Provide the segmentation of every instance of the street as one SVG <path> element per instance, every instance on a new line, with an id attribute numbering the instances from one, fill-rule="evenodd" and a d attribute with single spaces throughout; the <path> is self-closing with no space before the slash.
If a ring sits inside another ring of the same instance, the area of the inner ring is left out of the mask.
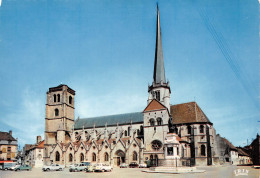
<path id="1" fill-rule="evenodd" d="M 146 177 L 153 178 L 158 178 L 178 177 L 193 178 L 191 177 L 206 178 L 222 178 L 237 177 L 234 171 L 237 173 L 244 173 L 249 176 L 243 176 L 241 177 L 260 178 L 260 169 L 254 169 L 248 166 L 229 166 L 224 166 L 200 167 L 196 168 L 199 169 L 206 170 L 206 173 L 198 173 L 176 174 L 152 173 L 146 173 L 141 171 L 146 169 L 134 168 L 116 168 L 111 172 L 103 172 L 105 173 L 99 172 L 90 173 L 82 172 L 69 172 L 68 167 L 63 171 L 56 171 L 44 172 L 39 168 L 33 168 L 32 171 L 22 171 L 18 172 L 8 171 L 0 171 L 0 178 L 68 178 L 77 177 L 81 178 L 90 177 L 101 177 L 125 178 L 129 177 L 130 178 Z M 240 177 L 242 176 L 237 176 Z"/>

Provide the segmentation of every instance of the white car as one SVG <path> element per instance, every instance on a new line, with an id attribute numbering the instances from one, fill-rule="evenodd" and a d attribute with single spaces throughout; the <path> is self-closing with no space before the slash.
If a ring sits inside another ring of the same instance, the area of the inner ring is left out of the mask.
<path id="1" fill-rule="evenodd" d="M 103 170 L 106 171 L 112 172 L 111 171 L 114 169 L 109 165 L 108 165 L 104 164 L 103 166 Z"/>
<path id="2" fill-rule="evenodd" d="M 144 164 L 139 164 L 139 168 L 147 168 L 147 164 L 143 163 Z"/>
<path id="3" fill-rule="evenodd" d="M 15 165 L 11 167 L 10 166 L 9 170 L 13 170 L 12 171 L 19 167 L 21 165 Z"/>
<path id="4" fill-rule="evenodd" d="M 45 171 L 60 171 L 64 170 L 64 166 L 62 165 L 57 164 L 53 164 L 49 166 L 43 166 L 42 170 Z"/>
<path id="5" fill-rule="evenodd" d="M 99 163 L 94 166 L 94 171 L 103 171 L 101 172 L 108 171 L 112 171 L 113 168 L 111 166 L 101 163 Z"/>

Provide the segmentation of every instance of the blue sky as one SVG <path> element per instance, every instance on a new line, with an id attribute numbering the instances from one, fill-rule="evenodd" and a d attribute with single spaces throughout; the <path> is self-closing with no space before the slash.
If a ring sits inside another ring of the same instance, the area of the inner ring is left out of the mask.
<path id="1" fill-rule="evenodd" d="M 0 131 L 6 131 L 13 130 L 13 135 L 17 137 L 21 146 L 26 143 L 35 143 L 37 134 L 44 136 L 44 121 L 45 115 L 46 93 L 49 87 L 53 87 L 63 83 L 76 90 L 76 103 L 75 118 L 115 114 L 142 111 L 145 107 L 148 96 L 147 87 L 152 81 L 156 31 L 156 1 L 146 0 L 133 0 L 129 1 L 115 0 L 111 1 L 107 0 L 88 1 L 78 0 L 3 0 L 0 9 L 0 96 Z M 259 133 L 260 108 L 259 99 L 259 54 L 258 19 L 259 13 L 257 0 L 211 0 L 199 0 L 195 2 L 191 0 L 161 0 L 159 4 L 166 77 L 170 82 L 172 92 L 171 97 L 171 104 L 175 104 L 196 101 L 214 125 L 216 132 L 229 139 L 235 146 L 244 145 Z"/>

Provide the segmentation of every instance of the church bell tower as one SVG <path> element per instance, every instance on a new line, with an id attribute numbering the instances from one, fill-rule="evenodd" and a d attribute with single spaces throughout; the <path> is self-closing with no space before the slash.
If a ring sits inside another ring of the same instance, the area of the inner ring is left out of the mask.
<path id="1" fill-rule="evenodd" d="M 45 119 L 45 136 L 44 153 L 45 151 L 44 160 L 44 164 L 48 164 L 53 161 L 51 160 L 50 159 L 50 153 L 52 150 L 53 146 L 57 143 L 65 143 L 69 141 L 69 135 L 68 133 L 72 130 L 74 123 L 74 101 L 75 91 L 67 86 L 62 84 L 56 87 L 49 88 L 49 90 L 47 93 L 46 114 Z"/>
<path id="2" fill-rule="evenodd" d="M 148 98 L 148 105 L 154 98 L 168 108 L 169 112 L 170 110 L 170 96 L 171 92 L 169 84 L 169 82 L 165 80 L 165 71 L 164 66 L 163 51 L 162 46 L 161 31 L 160 24 L 159 9 L 157 4 L 157 22 L 156 41 L 155 55 L 154 66 L 153 81 L 152 85 L 148 86 L 149 97 Z"/>

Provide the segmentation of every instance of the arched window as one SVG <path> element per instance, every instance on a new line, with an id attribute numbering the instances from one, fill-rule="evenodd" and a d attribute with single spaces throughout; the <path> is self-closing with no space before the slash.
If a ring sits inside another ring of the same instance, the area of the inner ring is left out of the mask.
<path id="1" fill-rule="evenodd" d="M 55 161 L 60 161 L 60 154 L 57 150 L 56 152 L 55 159 L 56 157 Z"/>
<path id="2" fill-rule="evenodd" d="M 127 130 L 125 130 L 124 135 L 127 136 Z"/>
<path id="3" fill-rule="evenodd" d="M 56 94 L 53 95 L 54 102 L 56 102 Z"/>
<path id="4" fill-rule="evenodd" d="M 92 155 L 92 161 L 95 162 L 96 160 L 96 154 L 94 152 Z"/>
<path id="5" fill-rule="evenodd" d="M 154 126 L 155 124 L 155 122 L 153 118 L 152 118 L 149 120 L 150 126 Z"/>
<path id="6" fill-rule="evenodd" d="M 162 118 L 157 118 L 157 125 L 162 125 Z"/>
<path id="7" fill-rule="evenodd" d="M 143 126 L 141 124 L 140 129 L 140 130 L 139 134 L 142 135 L 144 134 Z"/>
<path id="8" fill-rule="evenodd" d="M 177 155 L 179 155 L 179 147 L 177 145 Z"/>
<path id="9" fill-rule="evenodd" d="M 80 160 L 81 162 L 84 161 L 84 154 L 82 152 L 80 155 Z"/>
<path id="10" fill-rule="evenodd" d="M 73 157 L 71 153 L 69 155 L 69 162 L 72 162 L 73 161 Z"/>
<path id="11" fill-rule="evenodd" d="M 104 154 L 104 161 L 109 161 L 109 156 L 107 152 Z"/>
<path id="12" fill-rule="evenodd" d="M 137 156 L 138 156 L 136 152 L 134 150 L 133 155 L 133 161 L 137 161 Z"/>
<path id="13" fill-rule="evenodd" d="M 204 133 L 204 126 L 202 125 L 200 125 L 200 133 Z"/>
<path id="14" fill-rule="evenodd" d="M 72 98 L 73 97 L 69 96 L 69 104 L 72 104 Z"/>
<path id="15" fill-rule="evenodd" d="M 153 160 L 153 155 L 150 155 L 150 160 Z"/>
<path id="16" fill-rule="evenodd" d="M 191 128 L 190 124 L 187 128 L 188 130 L 188 134 L 191 134 Z"/>
<path id="17" fill-rule="evenodd" d="M 205 145 L 201 145 L 201 156 L 206 156 L 206 149 Z"/>
<path id="18" fill-rule="evenodd" d="M 60 102 L 60 94 L 58 94 L 57 97 L 58 102 Z"/>
<path id="19" fill-rule="evenodd" d="M 55 112 L 55 116 L 59 116 L 59 111 L 56 107 Z"/>

